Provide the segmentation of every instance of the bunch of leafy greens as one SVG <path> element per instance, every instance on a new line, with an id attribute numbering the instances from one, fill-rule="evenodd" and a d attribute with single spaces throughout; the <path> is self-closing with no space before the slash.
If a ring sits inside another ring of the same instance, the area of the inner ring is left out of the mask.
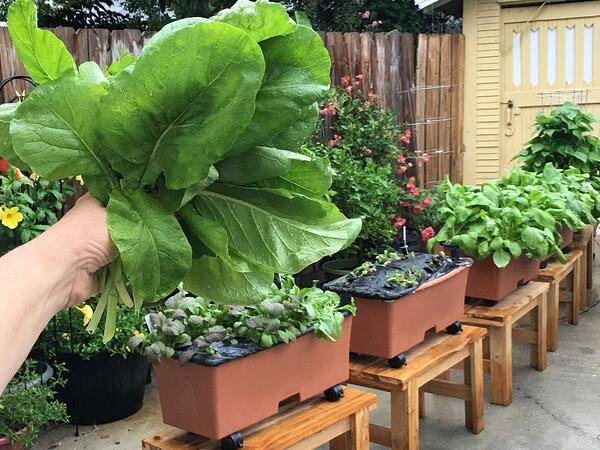
<path id="1" fill-rule="evenodd" d="M 0 224 L 0 255 L 5 253 L 20 245 L 29 241 L 47 229 L 57 221 L 64 205 L 65 196 L 71 195 L 75 192 L 70 185 L 56 181 L 51 181 L 40 177 L 31 179 L 21 174 L 13 167 L 9 167 L 5 176 L 0 174 L 0 207 L 8 209 L 17 207 L 23 218 L 14 230 Z"/>
<path id="2" fill-rule="evenodd" d="M 39 84 L 16 109 L 3 108 L 1 114 L 10 125 L 3 156 L 13 164 L 54 180 L 81 174 L 92 194 L 107 206 L 109 232 L 121 256 L 99 276 L 102 294 L 88 330 L 93 331 L 106 309 L 105 341 L 113 337 L 118 299 L 129 306 L 166 297 L 183 279 L 188 290 L 219 303 L 248 304 L 259 302 L 268 293 L 275 273 L 293 274 L 316 261 L 349 245 L 360 231 L 360 220 L 348 220 L 323 196 L 330 188 L 331 175 L 327 166 L 295 152 L 300 142 L 310 135 L 317 121 L 317 102 L 329 89 L 330 58 L 317 33 L 307 26 L 293 22 L 281 4 L 243 0 L 209 19 L 189 18 L 170 23 L 148 41 L 137 59 L 132 57 L 113 63 L 105 74 L 93 61 L 77 66 L 62 42 L 51 33 L 37 28 L 35 4 L 30 0 L 16 0 L 9 9 L 9 29 L 15 48 L 31 77 Z M 124 284 L 131 283 L 133 300 Z"/>
<path id="3" fill-rule="evenodd" d="M 213 347 L 215 343 L 224 341 L 234 346 L 240 341 L 250 341 L 267 348 L 280 343 L 286 343 L 294 341 L 307 330 L 312 329 L 316 336 L 333 342 L 342 334 L 343 312 L 355 313 L 355 308 L 351 304 L 340 306 L 340 299 L 337 294 L 314 287 L 299 289 L 291 276 L 280 276 L 281 287 L 273 285 L 267 297 L 256 305 L 242 306 L 225 306 L 201 298 L 188 296 L 183 291 L 167 300 L 164 311 L 150 314 L 149 319 L 154 331 L 145 336 L 133 336 L 128 343 L 131 348 L 140 348 L 143 353 L 151 362 L 156 363 L 163 357 L 172 357 L 178 349 L 183 350 L 178 355 L 179 361 L 188 362 L 196 353 L 215 354 L 219 351 Z"/>
<path id="4" fill-rule="evenodd" d="M 585 173 L 590 173 L 592 181 L 596 187 L 600 187 L 600 141 L 597 137 L 590 134 L 593 128 L 593 123 L 597 121 L 592 114 L 582 112 L 575 104 L 567 102 L 560 107 L 553 110 L 547 115 L 539 114 L 535 122 L 536 134 L 515 158 L 523 163 L 525 169 L 530 171 L 541 172 L 549 161 L 558 168 L 563 169 L 574 167 Z"/>
<path id="5" fill-rule="evenodd" d="M 542 174 L 515 169 L 506 177 L 478 186 L 468 186 L 450 183 L 447 178 L 441 186 L 439 217 L 444 224 L 436 236 L 427 243 L 430 250 L 437 244 L 456 244 L 466 255 L 482 259 L 492 255 L 495 266 L 506 267 L 512 258 L 519 258 L 522 254 L 531 259 L 542 259 L 553 253 L 562 262 L 566 262 L 560 248 L 561 240 L 559 230 L 563 226 L 578 230 L 594 220 L 593 211 L 598 202 L 598 197 L 585 176 L 575 170 L 561 171 L 548 164 Z"/>
<path id="6" fill-rule="evenodd" d="M 33 360 L 26 360 L 0 397 L 0 437 L 5 436 L 16 446 L 9 448 L 27 448 L 31 446 L 43 428 L 51 424 L 68 421 L 66 406 L 54 399 L 56 386 L 64 386 L 65 381 L 62 375 L 63 366 L 57 366 L 54 377 L 44 384 L 40 383 L 40 366 L 38 362 Z"/>

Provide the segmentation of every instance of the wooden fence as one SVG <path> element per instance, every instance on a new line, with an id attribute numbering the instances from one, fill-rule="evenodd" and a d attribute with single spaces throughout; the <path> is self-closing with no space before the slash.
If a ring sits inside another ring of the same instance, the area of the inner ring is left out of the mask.
<path id="1" fill-rule="evenodd" d="M 414 138 L 413 143 L 414 148 L 429 153 L 430 164 L 414 170 L 420 184 L 428 186 L 440 180 L 448 173 L 454 181 L 462 181 L 462 155 L 464 43 L 464 35 L 419 35 L 416 39 L 411 33 L 349 33 L 329 32 L 320 34 L 332 58 L 332 81 L 339 84 L 341 76 L 363 74 L 362 87 L 364 92 L 374 91 L 389 108 L 397 112 L 400 121 L 412 124 Z M 83 29 L 76 31 L 71 28 L 60 27 L 52 30 L 66 45 L 78 64 L 92 59 L 101 66 L 108 65 L 126 51 L 137 55 L 153 33 L 134 30 Z M 18 59 L 6 28 L 0 28 L 0 79 L 26 73 Z M 23 81 L 16 81 L 4 89 L 2 101 L 8 101 L 27 88 Z"/>

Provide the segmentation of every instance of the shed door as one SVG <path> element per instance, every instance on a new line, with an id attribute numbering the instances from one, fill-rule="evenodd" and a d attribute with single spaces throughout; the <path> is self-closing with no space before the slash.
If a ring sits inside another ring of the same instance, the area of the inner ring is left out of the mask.
<path id="1" fill-rule="evenodd" d="M 593 113 L 600 119 L 600 0 L 572 3 L 550 4 L 502 9 L 501 32 L 502 71 L 500 132 L 501 142 L 501 167 L 510 166 L 512 158 L 532 136 L 534 119 L 538 112 L 547 112 L 554 106 L 570 101 L 580 104 L 585 111 Z"/>

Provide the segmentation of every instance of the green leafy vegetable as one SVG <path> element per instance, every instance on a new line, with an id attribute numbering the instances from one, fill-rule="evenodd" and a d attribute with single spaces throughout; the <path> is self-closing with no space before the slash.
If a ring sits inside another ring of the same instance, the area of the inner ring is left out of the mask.
<path id="1" fill-rule="evenodd" d="M 121 257 L 98 274 L 102 291 L 89 330 L 95 329 L 106 311 L 105 341 L 113 335 L 117 302 L 136 306 L 165 297 L 184 279 L 188 290 L 220 303 L 236 304 L 258 302 L 270 287 L 274 273 L 291 274 L 348 246 L 360 231 L 361 221 L 347 219 L 325 197 L 331 185 L 331 170 L 324 159 L 299 155 L 297 144 L 312 132 L 318 116 L 314 105 L 329 88 L 330 59 L 317 33 L 292 21 L 279 3 L 241 1 L 212 19 L 190 18 L 171 23 L 149 40 L 137 58 L 126 56 L 108 68 L 108 77 L 92 62 L 47 77 L 20 105 L 0 110 L 0 139 L 7 149 L 2 154 L 30 166 L 38 174 L 53 179 L 82 175 L 92 195 L 107 205 L 109 230 Z M 25 24 L 13 14 L 12 28 L 26 26 L 32 33 L 15 36 L 29 51 L 20 53 L 23 60 L 42 60 L 54 52 L 55 40 L 39 41 L 34 12 Z M 31 0 L 18 0 L 19 7 L 36 11 Z M 132 299 L 124 284 L 131 284 Z"/>

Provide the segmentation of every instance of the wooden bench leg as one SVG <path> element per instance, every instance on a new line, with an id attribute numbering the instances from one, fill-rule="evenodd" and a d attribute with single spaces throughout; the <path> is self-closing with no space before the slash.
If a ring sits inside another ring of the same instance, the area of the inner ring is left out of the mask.
<path id="1" fill-rule="evenodd" d="M 559 299 L 560 294 L 559 290 L 560 288 L 559 283 L 550 283 L 550 287 L 547 296 L 548 300 L 547 307 L 547 349 L 552 352 L 556 351 L 558 346 L 558 331 L 559 309 Z"/>
<path id="2" fill-rule="evenodd" d="M 416 380 L 410 380 L 406 390 L 402 391 L 395 390 L 391 392 L 391 446 L 392 450 L 417 450 L 419 447 L 419 419 L 418 415 L 419 411 L 419 391 Z"/>
<path id="3" fill-rule="evenodd" d="M 490 349 L 490 388 L 491 392 L 490 399 L 490 403 L 505 406 L 509 405 L 512 401 L 512 328 L 508 323 L 504 326 L 500 327 L 492 327 L 489 329 Z"/>
<path id="4" fill-rule="evenodd" d="M 579 318 L 581 298 L 581 290 L 578 288 L 581 282 L 581 278 L 583 274 L 581 270 L 581 265 L 578 260 L 573 266 L 572 279 L 573 277 L 572 283 L 573 287 L 572 292 L 572 303 L 568 306 L 571 310 L 569 319 L 569 323 L 575 325 L 579 325 Z"/>
<path id="5" fill-rule="evenodd" d="M 465 400 L 465 424 L 473 433 L 478 434 L 484 427 L 483 408 L 484 399 L 483 388 L 483 363 L 482 340 L 477 340 L 470 345 L 470 355 L 464 365 L 464 384 L 469 387 L 470 395 L 470 399 Z"/>
<path id="6" fill-rule="evenodd" d="M 594 248 L 595 236 L 593 233 L 587 245 L 586 277 L 587 285 L 587 289 L 592 289 L 593 285 L 592 275 L 593 273 L 593 264 Z M 594 226 L 594 233 L 596 229 Z"/>
<path id="7" fill-rule="evenodd" d="M 587 308 L 587 254 L 588 252 L 587 247 L 583 251 L 582 255 L 579 260 L 580 268 L 580 287 L 579 285 L 580 293 L 580 303 L 579 307 L 580 311 L 581 311 Z"/>
<path id="8" fill-rule="evenodd" d="M 369 450 L 370 443 L 369 434 L 369 411 L 367 407 L 358 411 L 350 418 L 351 422 L 351 429 L 350 431 L 338 436 L 330 441 L 329 446 L 329 450 Z"/>
<path id="9" fill-rule="evenodd" d="M 537 298 L 537 305 L 533 312 L 531 323 L 531 329 L 536 332 L 536 342 L 531 344 L 530 345 L 530 363 L 531 367 L 535 368 L 539 371 L 543 371 L 547 366 L 547 310 L 547 294 L 544 293 Z"/>
<path id="10" fill-rule="evenodd" d="M 419 418 L 423 418 L 426 417 L 425 395 L 425 392 L 421 389 L 419 389 Z"/>

